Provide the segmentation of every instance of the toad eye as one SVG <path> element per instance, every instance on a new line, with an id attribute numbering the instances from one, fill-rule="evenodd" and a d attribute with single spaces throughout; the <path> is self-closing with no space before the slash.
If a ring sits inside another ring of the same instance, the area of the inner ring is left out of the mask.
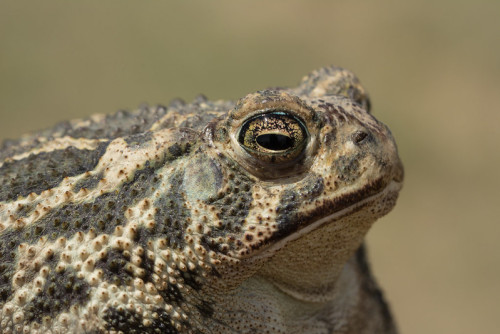
<path id="1" fill-rule="evenodd" d="M 302 121 L 286 111 L 273 111 L 257 115 L 245 121 L 239 130 L 238 141 L 245 150 L 252 155 L 266 162 L 287 162 L 292 160 L 302 152 L 308 139 L 308 133 Z"/>

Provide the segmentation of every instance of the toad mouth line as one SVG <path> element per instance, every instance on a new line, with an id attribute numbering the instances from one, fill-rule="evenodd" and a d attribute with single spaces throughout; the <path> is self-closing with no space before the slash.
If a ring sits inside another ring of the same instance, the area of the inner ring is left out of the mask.
<path id="1" fill-rule="evenodd" d="M 319 219 L 294 233 L 293 233 L 268 247 L 264 247 L 250 256 L 254 259 L 257 260 L 269 257 L 288 243 L 293 241 L 326 224 L 339 220 L 348 215 L 360 210 L 366 206 L 374 202 L 378 199 L 386 196 L 392 193 L 397 194 L 402 187 L 402 182 L 398 182 L 397 180 L 391 180 L 387 186 L 380 191 L 362 200 L 358 201 L 354 204 L 333 213 L 325 217 Z M 339 224 L 339 230 L 341 227 Z"/>

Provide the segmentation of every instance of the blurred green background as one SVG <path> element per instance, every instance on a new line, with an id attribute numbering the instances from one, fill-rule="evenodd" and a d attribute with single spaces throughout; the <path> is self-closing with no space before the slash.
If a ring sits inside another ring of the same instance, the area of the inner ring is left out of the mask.
<path id="1" fill-rule="evenodd" d="M 271 86 L 292 86 L 309 71 L 328 64 L 336 64 L 353 70 L 369 89 L 376 116 L 390 126 L 397 140 L 406 169 L 406 183 L 395 210 L 375 225 L 367 237 L 375 272 L 390 301 L 402 333 L 498 333 L 500 310 L 500 129 L 500 1 L 425 0 L 421 1 L 139 1 L 19 1 L 1 0 L 0 5 L 0 138 L 16 137 L 25 132 L 50 126 L 57 121 L 123 109 L 133 109 L 143 102 L 167 104 L 175 96 L 190 100 L 200 92 L 212 99 L 235 99 L 253 91 Z"/>

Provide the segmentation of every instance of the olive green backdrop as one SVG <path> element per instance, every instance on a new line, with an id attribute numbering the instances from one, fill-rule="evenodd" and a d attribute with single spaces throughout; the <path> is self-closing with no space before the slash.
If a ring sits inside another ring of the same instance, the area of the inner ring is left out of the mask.
<path id="1" fill-rule="evenodd" d="M 59 120 L 134 108 L 143 102 L 167 104 L 174 96 L 189 100 L 201 92 L 213 99 L 235 99 L 255 90 L 278 85 L 293 85 L 309 71 L 327 64 L 336 64 L 353 70 L 370 90 L 376 116 L 390 126 L 397 140 L 406 169 L 406 183 L 396 208 L 390 215 L 379 221 L 369 233 L 368 242 L 375 272 L 386 292 L 403 333 L 498 333 L 500 309 L 500 97 L 500 1 L 425 0 L 421 1 L 154 1 L 19 1 L 1 0 L 0 5 L 0 138 L 16 137 L 25 132 L 50 126 Z"/>

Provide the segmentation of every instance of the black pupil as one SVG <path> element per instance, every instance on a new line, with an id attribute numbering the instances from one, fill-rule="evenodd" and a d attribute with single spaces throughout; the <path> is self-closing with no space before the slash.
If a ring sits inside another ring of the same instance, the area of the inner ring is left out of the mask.
<path id="1" fill-rule="evenodd" d="M 264 134 L 257 137 L 256 140 L 259 145 L 267 149 L 275 151 L 280 151 L 288 149 L 293 146 L 293 142 L 292 138 L 284 135 L 278 134 Z"/>

